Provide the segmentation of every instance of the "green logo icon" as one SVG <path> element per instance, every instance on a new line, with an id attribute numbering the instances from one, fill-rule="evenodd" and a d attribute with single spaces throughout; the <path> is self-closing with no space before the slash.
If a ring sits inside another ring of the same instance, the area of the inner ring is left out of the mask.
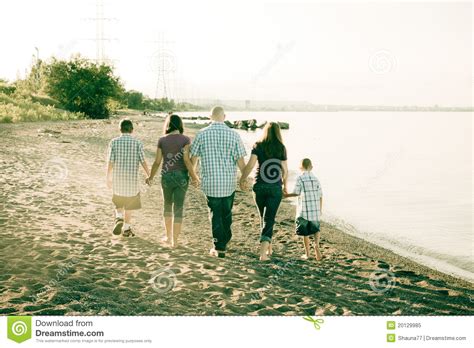
<path id="1" fill-rule="evenodd" d="M 324 320 L 322 319 L 315 319 L 310 316 L 306 316 L 308 317 L 304 317 L 303 319 L 312 323 L 313 323 L 313 325 L 316 330 L 320 330 L 321 326 L 322 325 L 319 325 L 324 323 Z"/>
<path id="2" fill-rule="evenodd" d="M 394 342 L 396 341 L 396 337 L 395 334 L 387 334 L 387 342 Z"/>
<path id="3" fill-rule="evenodd" d="M 7 336 L 9 339 L 18 343 L 21 343 L 32 338 L 32 318 L 28 316 L 15 316 L 13 317 L 7 317 Z"/>
<path id="4" fill-rule="evenodd" d="M 387 330 L 395 330 L 396 326 L 396 325 L 395 321 L 387 321 Z"/>

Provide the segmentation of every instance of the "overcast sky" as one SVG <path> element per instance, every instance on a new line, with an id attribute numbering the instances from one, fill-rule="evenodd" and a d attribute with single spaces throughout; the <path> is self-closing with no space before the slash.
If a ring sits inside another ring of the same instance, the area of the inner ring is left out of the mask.
<path id="1" fill-rule="evenodd" d="M 472 3 L 361 3 L 279 2 L 250 1 L 168 1 L 145 0 L 123 1 L 104 0 L 105 20 L 105 37 L 114 40 L 105 42 L 105 53 L 114 61 L 117 71 L 127 88 L 140 90 L 154 98 L 157 79 L 156 65 L 157 37 L 162 32 L 168 42 L 166 50 L 174 72 L 170 77 L 176 84 L 172 87 L 175 98 L 191 98 L 301 100 L 324 104 L 447 105 L 472 105 Z M 2 34 L 2 52 L 0 56 L 0 77 L 12 80 L 30 66 L 35 46 L 39 49 L 41 59 L 54 56 L 66 58 L 76 51 L 89 58 L 96 58 L 95 0 L 45 0 L 39 1 L 15 0 L 1 3 L 0 30 Z"/>

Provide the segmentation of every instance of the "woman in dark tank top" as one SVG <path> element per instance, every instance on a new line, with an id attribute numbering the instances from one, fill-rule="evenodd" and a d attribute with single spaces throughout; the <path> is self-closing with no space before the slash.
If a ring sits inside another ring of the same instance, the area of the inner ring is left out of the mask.
<path id="1" fill-rule="evenodd" d="M 247 178 L 257 163 L 258 163 L 253 190 L 255 194 L 255 201 L 258 208 L 261 220 L 260 256 L 260 260 L 264 261 L 268 260 L 272 252 L 271 244 L 275 219 L 278 210 L 283 197 L 283 192 L 286 186 L 287 175 L 288 173 L 286 148 L 283 143 L 280 127 L 278 123 L 270 122 L 264 127 L 262 139 L 254 144 L 250 159 L 241 177 L 241 185 L 245 186 Z"/>
<path id="2" fill-rule="evenodd" d="M 162 163 L 161 176 L 161 181 L 164 203 L 164 210 L 163 214 L 165 223 L 166 234 L 164 241 L 174 247 L 178 246 L 178 239 L 182 229 L 183 211 L 185 198 L 189 183 L 189 176 L 195 186 L 199 185 L 199 179 L 195 172 L 190 160 L 189 149 L 192 140 L 184 134 L 183 120 L 177 115 L 169 115 L 166 119 L 164 125 L 164 135 L 158 140 L 156 158 L 153 164 L 150 176 L 146 181 L 150 183 Z"/>

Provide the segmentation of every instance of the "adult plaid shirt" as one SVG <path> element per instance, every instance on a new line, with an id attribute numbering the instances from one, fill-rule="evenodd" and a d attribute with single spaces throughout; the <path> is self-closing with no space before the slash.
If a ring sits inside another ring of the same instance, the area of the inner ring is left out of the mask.
<path id="1" fill-rule="evenodd" d="M 129 134 L 122 134 L 121 136 L 114 139 L 109 143 L 108 161 L 113 163 L 113 194 L 115 195 L 129 197 L 135 196 L 140 192 L 139 179 L 139 165 L 145 162 L 143 143 Z"/>
<path id="2" fill-rule="evenodd" d="M 209 126 L 201 130 L 197 135 L 191 146 L 190 152 L 192 157 L 200 157 L 201 164 L 200 167 L 202 189 L 206 196 L 219 198 L 231 196 L 235 192 L 237 168 L 236 164 L 239 159 L 246 156 L 246 151 L 242 141 L 238 133 L 230 128 L 222 122 L 212 122 Z"/>
<path id="3" fill-rule="evenodd" d="M 307 220 L 312 221 L 319 221 L 319 219 L 321 214 L 320 199 L 323 195 L 321 185 L 318 179 L 313 173 L 306 171 L 298 177 L 295 186 L 294 193 L 299 195 L 297 213 L 297 217 L 302 217 Z"/>

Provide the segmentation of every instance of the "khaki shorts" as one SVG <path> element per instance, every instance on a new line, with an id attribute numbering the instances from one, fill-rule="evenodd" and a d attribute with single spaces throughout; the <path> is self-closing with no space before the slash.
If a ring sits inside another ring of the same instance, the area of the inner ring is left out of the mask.
<path id="1" fill-rule="evenodd" d="M 141 207 L 141 203 L 140 194 L 135 195 L 137 196 L 127 197 L 123 196 L 113 195 L 112 201 L 115 205 L 116 209 L 135 210 L 140 209 Z"/>

